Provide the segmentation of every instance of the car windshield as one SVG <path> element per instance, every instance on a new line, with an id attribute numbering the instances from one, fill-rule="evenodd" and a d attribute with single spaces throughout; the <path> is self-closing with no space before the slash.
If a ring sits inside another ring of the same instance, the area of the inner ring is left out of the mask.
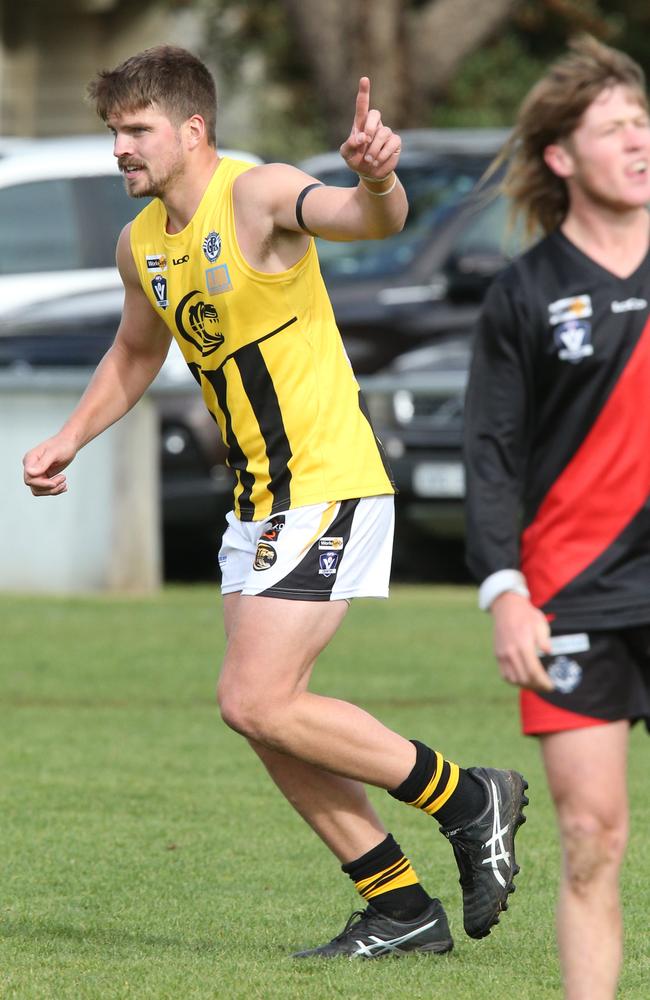
<path id="1" fill-rule="evenodd" d="M 375 240 L 352 242 L 332 242 L 317 239 L 319 257 L 324 278 L 338 280 L 379 277 L 397 274 L 406 268 L 418 254 L 424 241 L 443 221 L 460 201 L 469 194 L 489 163 L 489 158 L 480 156 L 448 156 L 424 163 L 400 165 L 399 176 L 405 188 L 409 203 L 409 211 L 405 227 L 402 232 L 385 240 Z M 351 187 L 356 184 L 356 176 L 343 166 L 336 170 L 319 172 L 319 178 L 331 185 Z"/>

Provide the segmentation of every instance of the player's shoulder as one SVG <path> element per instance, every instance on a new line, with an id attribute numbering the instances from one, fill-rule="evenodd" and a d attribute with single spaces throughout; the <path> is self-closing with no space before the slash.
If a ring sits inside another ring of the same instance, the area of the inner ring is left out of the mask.
<path id="1" fill-rule="evenodd" d="M 509 262 L 506 266 L 495 278 L 489 290 L 489 298 L 493 301 L 509 300 L 512 305 L 524 305 L 529 313 L 532 304 L 552 291 L 551 287 L 556 283 L 556 264 L 561 250 L 556 233 L 553 232 L 540 238 L 528 248 Z"/>
<path id="2" fill-rule="evenodd" d="M 559 249 L 557 235 L 555 231 L 538 239 L 522 252 L 512 259 L 496 279 L 506 287 L 519 283 L 523 279 L 533 277 L 543 268 L 556 259 Z"/>

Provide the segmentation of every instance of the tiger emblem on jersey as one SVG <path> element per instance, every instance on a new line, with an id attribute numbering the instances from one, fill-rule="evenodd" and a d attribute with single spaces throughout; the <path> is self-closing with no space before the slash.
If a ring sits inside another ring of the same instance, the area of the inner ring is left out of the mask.
<path id="1" fill-rule="evenodd" d="M 194 345 L 201 353 L 203 357 L 209 356 L 218 350 L 224 342 L 224 335 L 219 329 L 219 315 L 214 305 L 199 298 L 194 301 L 195 297 L 202 295 L 199 290 L 193 290 L 183 298 L 176 309 L 175 318 L 176 326 L 180 335 L 186 340 Z"/>

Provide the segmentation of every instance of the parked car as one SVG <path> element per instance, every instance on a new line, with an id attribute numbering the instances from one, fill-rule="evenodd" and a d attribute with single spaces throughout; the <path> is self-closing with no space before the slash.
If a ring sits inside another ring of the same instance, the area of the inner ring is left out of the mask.
<path id="1" fill-rule="evenodd" d="M 400 356 L 385 372 L 362 378 L 362 387 L 375 429 L 382 442 L 393 471 L 398 489 L 398 506 L 409 522 L 439 536 L 462 537 L 463 530 L 464 471 L 462 461 L 463 403 L 467 381 L 471 344 L 470 338 L 461 337 L 417 349 Z"/>
<path id="2" fill-rule="evenodd" d="M 507 129 L 434 129 L 402 132 L 402 152 L 398 172 L 409 198 L 409 214 L 403 232 L 385 240 L 354 243 L 318 243 L 321 268 L 351 362 L 358 374 L 378 372 L 401 354 L 430 341 L 468 334 L 474 322 L 480 302 L 491 280 L 522 245 L 520 229 L 509 230 L 505 199 L 495 196 L 495 177 L 476 185 L 507 138 Z M 302 161 L 301 168 L 328 183 L 350 186 L 356 183 L 355 175 L 346 168 L 337 152 Z"/>
<path id="3" fill-rule="evenodd" d="M 57 296 L 88 290 L 118 287 L 120 283 L 115 264 L 115 246 L 121 230 L 137 213 L 146 202 L 128 197 L 112 151 L 111 135 L 99 135 L 29 140 L 0 140 L 0 314 Z M 223 150 L 222 154 L 261 164 L 260 157 L 235 150 Z"/>

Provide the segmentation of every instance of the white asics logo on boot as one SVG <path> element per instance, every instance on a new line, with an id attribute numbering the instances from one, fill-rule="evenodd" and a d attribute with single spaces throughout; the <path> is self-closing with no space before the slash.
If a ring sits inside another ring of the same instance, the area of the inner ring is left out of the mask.
<path id="1" fill-rule="evenodd" d="M 497 791 L 494 781 L 490 778 L 490 783 L 493 811 L 493 820 L 492 837 L 486 841 L 483 847 L 490 849 L 490 855 L 482 860 L 482 865 L 490 865 L 495 878 L 501 886 L 505 888 L 507 883 L 499 871 L 498 862 L 503 860 L 509 868 L 510 864 L 510 854 L 505 848 L 503 837 L 508 831 L 509 825 L 501 826 Z"/>
<path id="2" fill-rule="evenodd" d="M 355 941 L 359 949 L 352 956 L 376 957 L 380 955 L 394 951 L 399 951 L 399 946 L 431 928 L 437 924 L 439 917 L 432 921 L 404 935 L 388 940 L 384 940 L 374 935 L 370 935 L 372 941 L 367 944 L 360 940 Z"/>

